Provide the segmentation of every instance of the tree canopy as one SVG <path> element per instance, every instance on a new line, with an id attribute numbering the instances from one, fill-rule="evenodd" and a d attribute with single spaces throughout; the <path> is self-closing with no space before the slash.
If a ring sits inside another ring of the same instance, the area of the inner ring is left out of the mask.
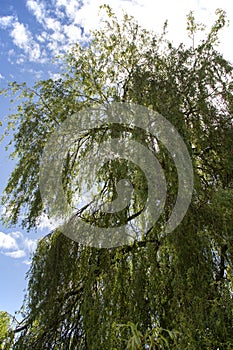
<path id="1" fill-rule="evenodd" d="M 176 129 L 183 138 L 192 160 L 194 177 L 194 188 L 191 204 L 181 224 L 172 233 L 166 233 L 164 227 L 174 207 L 178 191 L 177 174 L 173 160 L 159 139 L 139 128 L 130 129 L 123 125 L 108 125 L 90 130 L 80 136 L 67 154 L 63 171 L 63 184 L 68 200 L 81 189 L 75 182 L 82 170 L 77 166 L 93 149 L 94 145 L 113 138 L 123 139 L 129 138 L 140 143 L 149 149 L 159 161 L 166 177 L 167 189 L 166 205 L 164 211 L 152 229 L 130 244 L 111 248 L 102 248 L 86 246 L 67 237 L 58 228 L 39 241 L 28 275 L 29 283 L 25 305 L 24 325 L 14 331 L 19 334 L 12 349 L 94 349 L 207 349 L 231 349 L 233 345 L 232 263 L 233 259 L 232 231 L 233 223 L 233 132 L 232 123 L 233 101 L 233 67 L 217 50 L 218 32 L 226 23 L 225 12 L 217 10 L 217 20 L 201 42 L 195 44 L 194 39 L 197 31 L 204 28 L 196 23 L 192 13 L 187 18 L 187 32 L 191 39 L 190 47 L 181 44 L 176 48 L 166 37 L 166 23 L 161 36 L 140 27 L 133 18 L 127 16 L 120 22 L 109 7 L 105 7 L 109 17 L 103 29 L 94 31 L 90 43 L 84 46 L 77 44 L 65 58 L 65 68 L 62 77 L 57 80 L 38 81 L 33 88 L 13 83 L 9 87 L 10 91 L 21 99 L 17 112 L 9 117 L 8 131 L 13 134 L 14 153 L 17 163 L 3 195 L 3 202 L 9 214 L 7 218 L 13 225 L 23 216 L 22 225 L 30 230 L 36 226 L 45 209 L 42 202 L 39 184 L 40 163 L 44 147 L 50 136 L 66 119 L 86 108 L 102 106 L 107 109 L 113 102 L 137 104 L 162 114 Z M 110 202 L 116 198 L 116 182 L 127 177 L 134 185 L 133 203 L 117 213 L 102 215 L 98 210 L 94 215 L 91 204 L 80 209 L 76 214 L 92 224 L 102 227 L 127 222 L 130 215 L 140 213 L 147 198 L 148 186 L 143 172 L 133 164 L 121 159 L 116 162 L 107 162 L 98 175 L 104 189 L 100 195 Z"/>

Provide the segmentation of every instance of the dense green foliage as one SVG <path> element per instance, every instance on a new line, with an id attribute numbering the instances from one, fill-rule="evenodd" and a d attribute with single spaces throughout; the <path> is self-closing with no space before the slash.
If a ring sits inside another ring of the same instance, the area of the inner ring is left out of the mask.
<path id="1" fill-rule="evenodd" d="M 10 221 L 15 224 L 23 212 L 24 216 L 23 224 L 30 229 L 35 226 L 44 209 L 41 200 L 39 188 L 39 166 L 44 145 L 49 136 L 66 118 L 88 106 L 109 105 L 111 101 L 132 102 L 145 106 L 161 113 L 176 127 L 186 144 L 193 162 L 195 183 L 192 201 L 184 220 L 171 234 L 165 234 L 163 228 L 172 211 L 177 193 L 177 175 L 172 161 L 165 149 L 158 141 L 159 148 L 154 149 L 155 140 L 139 130 L 132 130 L 132 138 L 140 141 L 156 154 L 165 173 L 168 189 L 166 208 L 162 216 L 150 232 L 144 234 L 143 239 L 128 246 L 106 249 L 86 247 L 71 240 L 56 230 L 39 242 L 28 276 L 29 286 L 25 307 L 25 322 L 13 349 L 78 349 L 82 350 L 111 349 L 146 349 L 146 343 L 152 349 L 233 349 L 232 263 L 233 259 L 232 231 L 233 225 L 233 132 L 232 123 L 233 101 L 232 65 L 216 51 L 217 33 L 225 25 L 225 14 L 218 10 L 218 19 L 203 41 L 194 47 L 194 37 L 198 28 L 191 13 L 188 18 L 188 32 L 192 40 L 192 46 L 186 47 L 182 44 L 176 48 L 166 38 L 166 25 L 162 35 L 158 36 L 140 28 L 134 20 L 126 16 L 121 24 L 108 8 L 109 19 L 104 29 L 94 32 L 92 40 L 88 46 L 82 47 L 77 44 L 66 58 L 66 71 L 60 80 L 39 81 L 32 90 L 14 83 L 11 88 L 22 100 L 17 112 L 11 119 L 9 128 L 15 127 L 14 136 L 15 153 L 18 162 L 6 188 L 3 200 L 10 214 Z M 122 126 L 116 129 L 109 125 L 108 131 L 101 129 L 90 132 L 77 141 L 76 148 L 69 153 L 64 168 L 64 186 L 69 197 L 72 193 L 71 179 L 76 173 L 75 162 L 91 149 L 93 143 L 112 136 L 125 137 Z M 129 163 L 110 164 L 100 175 L 106 182 L 109 199 L 114 198 L 114 178 L 119 179 L 131 173 L 138 185 L 136 211 L 145 200 L 146 187 L 142 173 Z M 109 216 L 98 217 L 94 220 L 101 220 L 102 225 L 109 225 Z M 122 221 L 127 217 L 129 207 L 121 215 Z M 87 209 L 86 218 L 91 218 Z M 113 215 L 112 220 L 120 218 Z"/>
<path id="2" fill-rule="evenodd" d="M 0 311 L 0 350 L 4 349 L 7 350 L 11 349 L 11 346 L 13 342 L 14 338 L 14 333 L 12 329 L 11 328 L 11 319 L 8 313 L 3 311 Z"/>

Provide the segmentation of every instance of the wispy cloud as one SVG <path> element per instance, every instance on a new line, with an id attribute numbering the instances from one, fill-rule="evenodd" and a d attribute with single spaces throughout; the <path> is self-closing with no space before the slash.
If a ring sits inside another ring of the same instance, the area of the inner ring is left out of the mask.
<path id="1" fill-rule="evenodd" d="M 19 71 L 24 74 L 29 74 L 34 77 L 35 77 L 36 80 L 41 79 L 43 75 L 43 71 L 42 70 L 38 70 L 31 68 L 26 67 L 24 68 L 23 68 Z M 20 57 L 19 58 L 20 60 Z"/>
<path id="2" fill-rule="evenodd" d="M 25 251 L 21 250 L 17 250 L 17 251 L 10 252 L 6 252 L 3 254 L 12 258 L 17 259 L 25 257 L 26 255 Z"/>

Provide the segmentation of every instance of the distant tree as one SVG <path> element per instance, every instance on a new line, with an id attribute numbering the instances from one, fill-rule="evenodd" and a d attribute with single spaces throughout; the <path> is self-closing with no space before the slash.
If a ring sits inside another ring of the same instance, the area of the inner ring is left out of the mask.
<path id="1" fill-rule="evenodd" d="M 137 129 L 127 131 L 132 140 L 140 142 L 155 154 L 163 168 L 168 188 L 166 208 L 155 226 L 139 240 L 131 244 L 113 248 L 96 248 L 85 246 L 69 239 L 57 229 L 39 242 L 28 276 L 29 280 L 24 325 L 12 349 L 86 349 L 145 349 L 149 347 L 153 349 L 233 349 L 232 309 L 232 272 L 233 250 L 232 240 L 233 218 L 233 132 L 232 123 L 233 101 L 232 65 L 216 50 L 219 30 L 225 25 L 226 19 L 223 11 L 217 10 L 218 18 L 203 41 L 195 45 L 196 31 L 203 28 L 196 23 L 191 12 L 188 18 L 188 33 L 192 40 L 191 47 L 186 47 L 182 44 L 175 48 L 166 38 L 166 24 L 162 35 L 158 36 L 141 28 L 131 17 L 125 16 L 121 23 L 106 6 L 109 17 L 105 28 L 94 32 L 90 44 L 84 47 L 77 44 L 66 58 L 66 70 L 61 79 L 40 81 L 32 88 L 14 83 L 9 88 L 22 99 L 16 114 L 10 116 L 9 131 L 13 134 L 14 154 L 18 160 L 4 193 L 3 202 L 8 211 L 10 222 L 15 224 L 23 211 L 23 225 L 30 229 L 36 226 L 39 218 L 44 211 L 39 188 L 39 168 L 44 146 L 50 135 L 66 119 L 90 106 L 109 106 L 113 101 L 139 104 L 164 115 L 180 133 L 190 153 L 194 170 L 194 190 L 191 204 L 183 221 L 171 234 L 165 234 L 163 227 L 173 208 L 177 194 L 177 176 L 174 163 L 159 140 Z M 82 135 L 68 154 L 63 173 L 63 186 L 69 199 L 73 194 L 72 180 L 80 170 L 77 165 L 92 148 L 94 142 L 99 143 L 112 137 L 125 138 L 125 126 L 110 125 Z M 122 175 L 135 182 L 134 209 L 138 213 L 147 199 L 147 185 L 140 169 L 123 161 L 107 164 L 99 175 L 107 190 L 104 194 L 111 201 L 116 195 L 115 183 L 112 179 L 120 180 Z M 133 209 L 128 207 L 119 214 L 92 216 L 89 206 L 76 214 L 103 227 L 127 220 Z"/>
<path id="2" fill-rule="evenodd" d="M 3 350 L 11 349 L 11 346 L 13 342 L 14 338 L 14 333 L 11 327 L 11 321 L 10 317 L 7 312 L 1 311 L 0 312 L 0 349 Z"/>

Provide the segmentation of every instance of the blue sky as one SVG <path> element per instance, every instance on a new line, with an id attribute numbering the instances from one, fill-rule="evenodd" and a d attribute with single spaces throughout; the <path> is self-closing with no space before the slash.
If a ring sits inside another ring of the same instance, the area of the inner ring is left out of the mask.
<path id="1" fill-rule="evenodd" d="M 98 7 L 105 2 L 97 0 L 49 0 L 45 1 L 39 0 L 0 0 L 0 86 L 4 88 L 9 81 L 26 82 L 30 85 L 38 79 L 56 78 L 59 73 L 59 62 L 56 56 L 65 53 L 76 41 L 86 41 L 91 30 L 101 26 L 101 16 L 98 16 Z M 160 2 L 155 0 L 105 0 L 118 15 L 122 16 L 122 9 L 134 16 L 142 26 L 156 31 L 160 31 L 165 20 L 168 19 L 169 38 L 176 43 L 183 42 L 187 43 L 189 39 L 184 33 L 186 26 L 186 16 L 190 10 L 193 10 L 196 17 L 208 26 L 215 20 L 214 11 L 219 7 L 226 10 L 230 24 L 221 35 L 219 49 L 227 59 L 233 62 L 233 47 L 232 43 L 233 31 L 233 2 L 229 0 L 182 0 L 175 1 L 167 0 Z M 35 248 L 37 239 L 52 230 L 47 218 L 42 218 L 38 232 L 25 233 L 19 226 L 8 228 L 0 226 L 0 310 L 5 310 L 12 314 L 19 309 L 22 304 L 26 284 L 25 274 L 30 265 L 30 255 Z M 0 186 L 0 193 L 6 184 L 9 175 L 14 166 L 13 161 L 8 159 L 9 154 L 5 149 L 1 143 L 0 162 L 1 179 Z M 1 111 L 0 115 L 1 121 L 9 112 L 10 104 L 8 98 L 0 97 Z M 1 207 L 1 215 L 4 215 L 4 208 Z"/>

